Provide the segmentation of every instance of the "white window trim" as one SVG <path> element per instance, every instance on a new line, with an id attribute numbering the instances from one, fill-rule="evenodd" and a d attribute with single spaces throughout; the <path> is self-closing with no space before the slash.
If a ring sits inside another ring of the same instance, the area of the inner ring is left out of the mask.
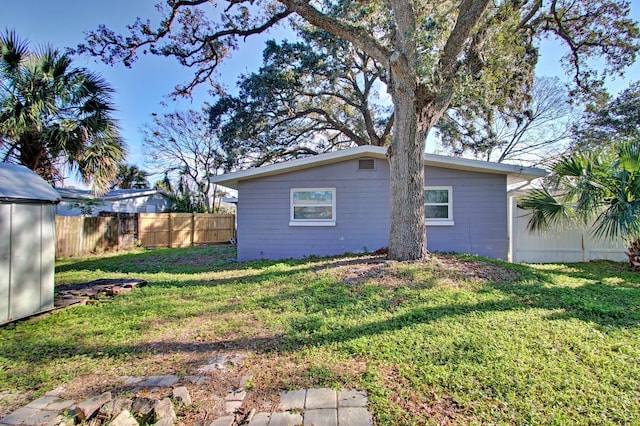
<path id="1" fill-rule="evenodd" d="M 318 227 L 336 226 L 336 187 L 307 187 L 301 188 L 290 188 L 290 217 L 289 226 L 320 226 Z M 333 214 L 333 218 L 324 220 L 312 219 L 294 219 L 294 211 L 293 196 L 294 192 L 302 192 L 305 191 L 332 191 L 332 201 L 331 205 Z"/>
<path id="2" fill-rule="evenodd" d="M 426 218 L 425 221 L 427 226 L 454 226 L 455 224 L 453 217 L 453 186 L 424 186 L 424 190 L 448 190 L 448 198 L 449 202 L 447 203 L 448 209 L 448 217 L 439 219 L 437 218 Z M 431 203 L 431 205 L 446 205 L 443 203 Z M 425 201 L 425 207 L 427 204 Z"/>

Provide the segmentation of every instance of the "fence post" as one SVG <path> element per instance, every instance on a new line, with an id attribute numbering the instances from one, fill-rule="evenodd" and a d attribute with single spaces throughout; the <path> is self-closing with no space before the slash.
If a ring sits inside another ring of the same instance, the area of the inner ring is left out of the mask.
<path id="1" fill-rule="evenodd" d="M 195 213 L 193 212 L 191 212 L 191 222 L 190 243 L 190 247 L 196 246 L 195 245 L 195 228 L 196 224 L 195 217 Z"/>
<path id="2" fill-rule="evenodd" d="M 169 247 L 172 248 L 174 247 L 173 235 L 174 219 L 174 213 L 170 213 L 169 216 L 168 221 L 168 225 Z"/>

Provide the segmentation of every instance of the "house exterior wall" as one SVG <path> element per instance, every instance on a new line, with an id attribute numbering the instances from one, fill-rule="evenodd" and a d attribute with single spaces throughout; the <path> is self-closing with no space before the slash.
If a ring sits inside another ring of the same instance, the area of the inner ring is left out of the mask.
<path id="1" fill-rule="evenodd" d="M 464 171 L 431 167 L 425 167 L 425 183 L 429 186 L 452 186 L 453 218 L 455 226 L 427 226 L 427 246 L 430 251 L 467 253 L 507 260 L 508 251 L 507 192 L 506 176 L 502 175 Z"/>
<path id="2" fill-rule="evenodd" d="M 351 252 L 373 251 L 387 245 L 390 209 L 389 202 L 389 176 L 388 167 L 382 167 L 384 162 L 376 160 L 376 171 L 357 171 L 359 161 L 355 160 L 243 182 L 239 183 L 237 212 L 238 258 L 242 260 L 265 258 L 273 259 L 284 258 L 296 258 L 313 255 L 323 256 Z M 336 226 L 319 227 L 289 226 L 290 212 L 290 188 L 315 188 L 319 187 L 336 187 Z"/>
<path id="3" fill-rule="evenodd" d="M 53 204 L 23 203 L 1 203 L 0 208 L 0 323 L 20 318 L 53 308 L 54 286 L 55 225 L 54 217 L 55 209 Z"/>
<path id="4" fill-rule="evenodd" d="M 314 255 L 323 256 L 354 252 L 372 251 L 387 246 L 390 226 L 390 179 L 388 163 L 384 160 L 375 159 L 375 170 L 358 170 L 358 159 L 239 182 L 237 219 L 238 260 L 296 258 Z M 456 251 L 506 259 L 508 253 L 506 176 L 427 167 L 425 184 L 431 186 L 453 186 L 453 226 L 428 226 L 427 231 L 429 251 Z M 336 188 L 336 225 L 319 227 L 290 226 L 290 188 Z"/>

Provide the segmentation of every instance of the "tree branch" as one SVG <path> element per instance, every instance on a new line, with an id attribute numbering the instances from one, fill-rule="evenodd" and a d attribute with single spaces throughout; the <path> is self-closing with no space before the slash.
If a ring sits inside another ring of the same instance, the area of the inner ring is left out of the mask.
<path id="1" fill-rule="evenodd" d="M 310 5 L 309 1 L 301 0 L 278 0 L 290 10 L 301 16 L 311 24 L 348 41 L 372 57 L 378 62 L 388 67 L 389 59 L 391 52 L 366 31 L 362 28 L 346 24 L 319 11 Z"/>

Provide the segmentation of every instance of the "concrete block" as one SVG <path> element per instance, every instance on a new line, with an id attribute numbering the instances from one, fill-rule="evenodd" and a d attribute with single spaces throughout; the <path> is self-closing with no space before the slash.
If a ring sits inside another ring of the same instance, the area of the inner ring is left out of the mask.
<path id="1" fill-rule="evenodd" d="M 306 390 L 300 389 L 301 390 L 287 391 L 282 392 L 281 397 L 281 401 L 279 406 L 279 410 L 284 411 L 295 409 L 303 409 L 305 405 Z"/>
<path id="2" fill-rule="evenodd" d="M 333 408 L 333 409 L 337 408 L 337 394 L 335 390 L 327 388 L 322 388 L 320 389 L 308 389 L 306 395 L 305 405 L 305 409 Z"/>
<path id="3" fill-rule="evenodd" d="M 272 414 L 264 412 L 259 412 L 252 418 L 249 424 L 251 426 L 268 426 Z"/>
<path id="4" fill-rule="evenodd" d="M 338 409 L 338 424 L 341 426 L 372 426 L 373 424 L 372 416 L 365 407 L 346 407 Z"/>
<path id="5" fill-rule="evenodd" d="M 305 410 L 304 415 L 304 426 L 338 426 L 337 409 L 313 409 L 311 410 Z"/>
<path id="6" fill-rule="evenodd" d="M 297 413 L 283 412 L 276 413 L 272 413 L 270 421 L 268 426 L 298 426 L 303 425 L 303 419 L 301 415 Z"/>
<path id="7" fill-rule="evenodd" d="M 341 390 L 338 394 L 338 407 L 366 407 L 368 403 L 368 397 L 366 392 L 361 390 Z"/>
<path id="8" fill-rule="evenodd" d="M 37 414 L 41 410 L 34 408 L 23 407 L 19 409 L 4 417 L 1 421 L 4 424 L 11 425 L 15 425 L 30 424 L 29 419 Z"/>
<path id="9" fill-rule="evenodd" d="M 234 416 L 225 416 L 214 420 L 211 424 L 210 422 L 209 426 L 230 426 L 234 424 L 235 418 Z"/>
<path id="10" fill-rule="evenodd" d="M 50 404 L 55 402 L 59 402 L 61 399 L 57 397 L 53 396 L 44 396 L 42 397 L 37 399 L 33 401 L 26 405 L 26 407 L 30 408 L 39 409 L 44 409 Z"/>

